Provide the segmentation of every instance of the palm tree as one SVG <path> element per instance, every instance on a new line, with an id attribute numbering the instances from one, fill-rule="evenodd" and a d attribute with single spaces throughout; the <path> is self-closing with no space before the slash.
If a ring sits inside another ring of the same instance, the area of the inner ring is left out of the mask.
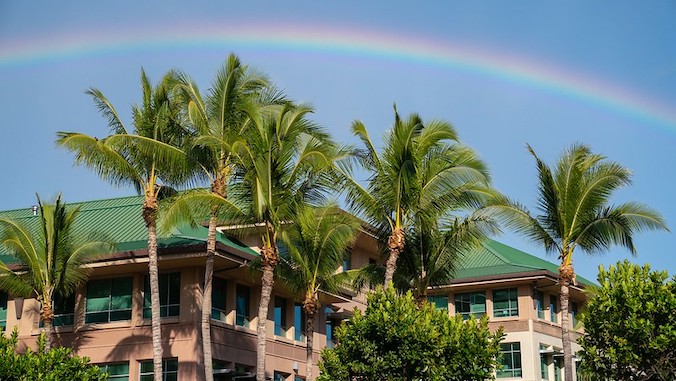
<path id="1" fill-rule="evenodd" d="M 324 199 L 327 191 L 334 182 L 330 177 L 332 165 L 344 152 L 336 147 L 322 130 L 306 119 L 306 115 L 312 111 L 309 106 L 286 104 L 269 106 L 249 130 L 233 146 L 233 153 L 237 155 L 236 186 L 237 192 L 240 196 L 248 198 L 249 211 L 247 213 L 253 221 L 261 226 L 261 237 L 262 243 L 261 254 L 262 282 L 258 313 L 257 336 L 258 343 L 257 360 L 257 380 L 265 381 L 266 324 L 273 283 L 274 270 L 280 259 L 277 241 L 283 224 L 293 221 L 299 206 L 307 202 L 315 203 Z"/>
<path id="2" fill-rule="evenodd" d="M 497 229 L 492 222 L 483 218 L 471 216 L 461 217 L 456 216 L 437 221 L 417 223 L 411 230 L 407 240 L 410 244 L 406 246 L 401 258 L 393 279 L 396 288 L 402 291 L 411 290 L 419 305 L 427 299 L 429 287 L 446 285 L 454 278 L 459 260 L 464 256 L 481 247 L 483 241 L 490 235 L 496 233 Z"/>
<path id="3" fill-rule="evenodd" d="M 205 380 L 209 381 L 213 380 L 211 345 L 211 330 L 212 290 L 214 259 L 216 244 L 216 229 L 220 214 L 225 210 L 242 212 L 227 199 L 227 185 L 230 181 L 233 168 L 233 159 L 230 148 L 235 139 L 239 138 L 250 122 L 249 113 L 254 105 L 254 100 L 267 85 L 267 80 L 264 75 L 243 65 L 235 55 L 231 54 L 224 65 L 217 74 L 207 96 L 203 98 L 196 84 L 183 74 L 177 83 L 178 101 L 187 113 L 190 123 L 195 129 L 195 139 L 193 143 L 198 149 L 191 150 L 210 184 L 210 189 L 196 189 L 182 194 L 168 208 L 163 217 L 163 225 L 173 225 L 196 215 L 200 218 L 209 215 L 205 272 L 201 316 L 201 325 Z"/>
<path id="4" fill-rule="evenodd" d="M 112 250 L 112 245 L 96 233 L 86 234 L 78 231 L 76 225 L 80 207 L 66 208 L 59 194 L 53 203 L 43 203 L 38 195 L 39 213 L 35 224 L 0 217 L 0 243 L 16 261 L 13 265 L 19 265 L 18 269 L 12 270 L 9 264 L 0 261 L 0 289 L 19 297 L 35 297 L 41 304 L 40 317 L 46 332 L 46 342 L 45 351 L 49 351 L 55 340 L 53 324 L 54 313 L 53 304 L 55 296 L 66 297 L 73 293 L 78 286 L 87 280 L 89 271 L 82 266 L 96 257 Z"/>
<path id="5" fill-rule="evenodd" d="M 573 253 L 577 247 L 589 254 L 605 252 L 613 245 L 625 246 L 632 254 L 636 254 L 633 238 L 638 231 L 663 229 L 668 230 L 664 220 L 659 213 L 639 203 L 629 202 L 617 205 L 610 205 L 609 200 L 613 192 L 631 183 L 631 172 L 616 162 L 608 161 L 603 156 L 592 153 L 588 145 L 574 144 L 560 156 L 555 167 L 551 168 L 539 158 L 531 147 L 526 146 L 536 161 L 539 180 L 538 208 L 540 213 L 534 216 L 523 206 L 514 201 L 504 198 L 484 209 L 483 214 L 501 219 L 504 224 L 543 246 L 547 252 L 556 252 L 559 256 L 560 303 L 562 312 L 562 337 L 564 357 L 565 381 L 571 381 L 573 368 L 569 330 L 569 287 L 576 282 L 573 266 Z"/>
<path id="6" fill-rule="evenodd" d="M 282 233 L 281 240 L 288 249 L 288 255 L 283 256 L 279 269 L 279 275 L 284 281 L 285 286 L 293 293 L 301 298 L 306 318 L 306 380 L 311 381 L 313 364 L 312 358 L 313 350 L 314 319 L 320 310 L 319 291 L 338 293 L 342 287 L 350 283 L 346 272 L 336 272 L 351 244 L 359 227 L 358 221 L 350 215 L 342 211 L 335 205 L 328 205 L 320 208 L 305 207 L 299 212 L 290 228 Z"/>
<path id="7" fill-rule="evenodd" d="M 143 69 L 141 73 L 142 104 L 132 106 L 134 132 L 130 133 L 113 106 L 99 90 L 93 88 L 87 91 L 93 98 L 98 109 L 107 120 L 112 134 L 101 140 L 81 133 L 65 132 L 58 132 L 57 144 L 64 147 L 75 154 L 75 162 L 86 166 L 98 173 L 100 177 L 116 185 L 127 184 L 134 186 L 138 192 L 144 195 L 142 215 L 148 231 L 149 274 L 151 295 L 153 362 L 155 379 L 160 380 L 162 376 L 162 356 L 157 246 L 157 218 L 159 206 L 159 199 L 167 194 L 167 184 L 181 183 L 193 176 L 194 171 L 181 148 L 186 142 L 187 136 L 178 119 L 178 112 L 172 105 L 171 92 L 174 85 L 176 76 L 174 72 L 167 73 L 157 86 L 153 87 Z"/>
<path id="8" fill-rule="evenodd" d="M 364 126 L 360 121 L 353 122 L 352 132 L 363 141 L 365 148 L 357 151 L 357 159 L 370 175 L 366 189 L 350 176 L 345 176 L 347 193 L 346 197 L 350 207 L 379 229 L 381 235 L 387 242 L 388 258 L 386 264 L 384 281 L 386 286 L 392 281 L 398 258 L 405 248 L 406 232 L 413 224 L 415 219 L 429 219 L 442 214 L 451 206 L 457 208 L 479 207 L 488 195 L 484 192 L 489 182 L 488 170 L 472 150 L 457 143 L 457 135 L 452 125 L 446 122 L 434 120 L 425 124 L 417 114 L 413 114 L 405 120 L 401 119 L 395 107 L 395 120 L 392 128 L 385 137 L 385 147 L 379 156 Z"/>

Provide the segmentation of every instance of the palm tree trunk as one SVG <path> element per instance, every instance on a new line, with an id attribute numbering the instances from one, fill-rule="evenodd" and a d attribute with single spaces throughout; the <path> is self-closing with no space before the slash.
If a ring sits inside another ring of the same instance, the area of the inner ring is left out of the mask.
<path id="1" fill-rule="evenodd" d="M 261 294 L 258 313 L 257 336 L 258 345 L 257 358 L 257 381 L 265 381 L 265 368 L 266 346 L 266 328 L 268 311 L 274 279 L 274 266 L 264 260 L 263 268 Z"/>
<path id="2" fill-rule="evenodd" d="M 158 267 L 157 244 L 156 221 L 158 207 L 156 198 L 146 198 L 143 207 L 143 215 L 148 231 L 149 278 L 151 297 L 151 314 L 152 332 L 153 358 L 154 380 L 162 380 L 162 361 L 163 355 L 162 350 L 159 291 Z"/>
<path id="3" fill-rule="evenodd" d="M 52 303 L 51 302 L 52 298 L 51 295 L 47 295 L 42 301 L 41 318 L 44 325 L 44 329 L 46 338 L 44 351 L 47 352 L 53 347 L 55 339 L 55 333 L 53 323 L 53 316 L 54 316 Z"/>
<path id="4" fill-rule="evenodd" d="M 206 381 L 213 381 L 212 346 L 210 330 L 211 324 L 212 296 L 212 287 L 213 277 L 214 259 L 216 244 L 216 230 L 217 218 L 216 211 L 212 210 L 209 222 L 208 230 L 207 247 L 205 272 L 201 318 L 201 324 L 202 342 L 204 366 L 205 378 Z"/>
<path id="5" fill-rule="evenodd" d="M 313 368 L 313 343 L 314 327 L 314 323 L 315 311 L 306 311 L 306 377 L 305 381 L 313 381 L 313 376 L 312 372 Z"/>
<path id="6" fill-rule="evenodd" d="M 572 278 L 573 270 L 572 265 L 566 265 L 562 264 L 559 270 L 560 272 L 560 280 L 561 284 L 560 289 L 560 301 L 562 316 L 562 340 L 564 369 L 564 381 L 573 381 L 573 374 L 572 351 L 570 337 L 569 292 L 570 292 L 569 287 L 572 282 Z"/>
<path id="7" fill-rule="evenodd" d="M 392 281 L 394 272 L 396 269 L 396 265 L 399 255 L 403 251 L 405 243 L 405 234 L 403 228 L 395 228 L 392 232 L 388 240 L 388 246 L 390 254 L 388 259 L 386 263 L 386 268 L 384 286 L 387 288 Z"/>

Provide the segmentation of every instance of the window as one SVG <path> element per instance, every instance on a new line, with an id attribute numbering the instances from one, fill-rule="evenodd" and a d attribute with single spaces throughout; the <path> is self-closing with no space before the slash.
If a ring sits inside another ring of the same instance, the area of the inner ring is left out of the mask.
<path id="1" fill-rule="evenodd" d="M 180 272 L 174 273 L 163 273 L 158 275 L 160 304 L 160 317 L 179 316 L 180 308 Z M 143 317 L 147 319 L 151 318 L 151 297 L 149 276 L 144 276 L 144 300 Z"/>
<path id="2" fill-rule="evenodd" d="M 571 302 L 571 306 L 570 310 L 571 310 L 570 314 L 571 318 L 570 320 L 572 325 L 572 328 L 576 328 L 576 327 L 578 323 L 578 304 L 574 302 Z"/>
<path id="3" fill-rule="evenodd" d="M 283 298 L 279 297 L 275 297 L 274 316 L 274 334 L 278 336 L 286 337 L 287 321 L 286 317 L 287 311 L 287 300 Z"/>
<path id="4" fill-rule="evenodd" d="M 329 348 L 333 348 L 335 345 L 335 333 L 334 331 L 336 327 L 337 323 L 330 318 L 331 314 L 335 311 L 329 307 L 325 307 L 326 327 L 326 346 Z"/>
<path id="5" fill-rule="evenodd" d="M 520 350 L 520 343 L 516 343 L 504 343 L 500 345 L 500 364 L 502 365 L 501 369 L 497 371 L 497 378 L 522 377 L 521 355 Z"/>
<path id="6" fill-rule="evenodd" d="M 295 335 L 294 337 L 296 341 L 301 341 L 305 340 L 305 332 L 306 319 L 302 304 L 296 303 L 294 306 L 294 319 Z"/>
<path id="7" fill-rule="evenodd" d="M 113 381 L 129 381 L 129 363 L 118 363 L 116 364 L 98 364 L 99 368 L 104 372 L 108 374 L 108 380 Z"/>
<path id="8" fill-rule="evenodd" d="M 53 307 L 54 311 L 53 326 L 60 326 L 73 325 L 74 323 L 75 300 L 75 296 L 74 294 L 67 297 L 62 297 L 57 294 L 54 299 Z"/>
<path id="9" fill-rule="evenodd" d="M 549 378 L 549 365 L 548 356 L 544 355 L 540 355 L 540 361 L 541 379 L 546 380 L 550 379 Z"/>
<path id="10" fill-rule="evenodd" d="M 428 296 L 427 300 L 430 304 L 434 305 L 436 309 L 447 310 L 448 310 L 448 296 L 442 295 L 439 295 L 435 296 Z"/>
<path id="11" fill-rule="evenodd" d="M 63 297 L 59 294 L 55 294 L 52 306 L 54 315 L 52 323 L 54 327 L 59 326 L 66 326 L 74 324 L 75 295 L 71 295 L 67 297 Z M 44 322 L 40 319 L 39 325 L 41 328 L 44 327 Z"/>
<path id="12" fill-rule="evenodd" d="M 342 271 L 345 272 L 351 269 L 351 254 L 352 253 L 348 252 L 343 260 L 342 267 Z"/>
<path id="13" fill-rule="evenodd" d="M 550 299 L 550 318 L 551 322 L 556 323 L 558 323 L 558 307 L 557 300 L 555 295 L 549 295 Z"/>
<path id="14" fill-rule="evenodd" d="M 236 292 L 236 324 L 240 326 L 249 327 L 250 319 L 250 288 L 246 286 L 241 285 L 237 285 Z"/>
<path id="15" fill-rule="evenodd" d="M 287 374 L 281 372 L 275 371 L 273 375 L 273 381 L 285 381 L 288 376 Z"/>
<path id="16" fill-rule="evenodd" d="M 493 292 L 493 311 L 494 317 L 499 317 L 518 316 L 518 297 L 517 288 L 509 288 L 511 289 L 495 290 Z"/>
<path id="17" fill-rule="evenodd" d="M 230 368 L 228 362 L 214 359 L 212 361 L 212 366 L 214 381 L 220 381 L 231 380 L 233 376 L 233 372 Z"/>
<path id="18" fill-rule="evenodd" d="M 562 357 L 556 357 L 554 358 L 555 370 L 554 377 L 554 381 L 561 381 L 562 379 L 563 359 Z"/>
<path id="19" fill-rule="evenodd" d="M 485 292 L 476 292 L 457 294 L 455 296 L 455 303 L 456 313 L 462 314 L 463 318 L 467 319 L 472 316 L 478 318 L 486 313 L 486 303 Z"/>
<path id="20" fill-rule="evenodd" d="M 178 381 L 178 359 L 166 359 L 162 361 L 162 381 Z M 140 363 L 140 381 L 153 381 L 154 374 L 153 367 L 153 361 L 152 360 L 148 361 L 144 361 Z"/>
<path id="21" fill-rule="evenodd" d="M 545 313 L 544 294 L 540 291 L 535 291 L 534 294 L 534 301 L 535 307 L 537 314 L 538 319 L 545 319 Z"/>
<path id="22" fill-rule="evenodd" d="M 7 293 L 0 291 L 0 332 L 3 332 L 6 328 L 7 313 L 8 295 Z"/>
<path id="23" fill-rule="evenodd" d="M 226 321 L 227 310 L 226 308 L 227 282 L 225 279 L 214 277 L 212 281 L 212 311 L 211 315 L 212 319 L 222 321 Z"/>
<path id="24" fill-rule="evenodd" d="M 131 319 L 132 299 L 132 277 L 125 278 L 98 280 L 88 282 L 85 312 L 85 323 L 101 323 Z"/>

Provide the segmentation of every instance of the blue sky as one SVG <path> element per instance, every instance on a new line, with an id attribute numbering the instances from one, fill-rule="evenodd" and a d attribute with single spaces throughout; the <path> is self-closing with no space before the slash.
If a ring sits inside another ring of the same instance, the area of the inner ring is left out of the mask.
<path id="1" fill-rule="evenodd" d="M 273 2 L 150 2 L 122 1 L 98 3 L 68 1 L 35 3 L 9 0 L 0 2 L 0 154 L 4 187 L 0 191 L 0 210 L 29 207 L 35 203 L 35 192 L 47 198 L 60 192 L 70 202 L 132 194 L 133 189 L 113 188 L 82 168 L 73 168 L 71 155 L 53 145 L 56 131 L 79 131 L 102 137 L 107 134 L 106 124 L 84 92 L 89 86 L 101 89 L 126 118 L 131 104 L 139 100 L 139 73 L 142 66 L 155 81 L 170 68 L 183 69 L 205 89 L 229 52 L 237 53 L 245 63 L 261 68 L 294 99 L 309 102 L 317 109 L 314 118 L 343 142 L 354 142 L 348 131 L 352 120 L 362 119 L 376 139 L 391 125 L 393 101 L 402 113 L 419 112 L 425 119 L 440 118 L 454 123 L 462 141 L 476 149 L 491 168 L 495 187 L 535 209 L 536 171 L 524 144 L 529 143 L 550 164 L 572 142 L 582 142 L 634 171 L 634 185 L 616 194 L 615 202 L 639 200 L 662 212 L 672 228 L 676 228 L 676 204 L 673 200 L 676 129 L 676 27 L 676 4 L 672 1 L 631 2 L 613 1 L 552 3 L 535 1 L 501 2 L 453 2 L 431 1 L 416 5 L 409 2 L 313 1 Z M 675 237 L 673 233 L 651 232 L 637 237 L 638 257 L 632 260 L 676 273 Z M 597 266 L 631 256 L 623 249 L 615 248 L 603 256 L 588 257 L 579 251 L 575 264 L 579 274 L 594 279 Z M 544 258 L 544 252 L 520 237 L 505 233 L 499 240 Z"/>

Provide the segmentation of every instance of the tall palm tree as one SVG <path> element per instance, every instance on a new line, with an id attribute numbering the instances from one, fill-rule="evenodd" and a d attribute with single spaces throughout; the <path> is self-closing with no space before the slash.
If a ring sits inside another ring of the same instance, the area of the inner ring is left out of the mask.
<path id="1" fill-rule="evenodd" d="M 179 184 L 193 176 L 194 171 L 181 148 L 186 142 L 187 136 L 178 119 L 178 112 L 172 105 L 172 91 L 176 76 L 174 72 L 168 72 L 156 86 L 152 85 L 143 69 L 141 73 L 142 103 L 132 107 L 134 131 L 130 133 L 114 107 L 100 91 L 92 88 L 86 92 L 92 96 L 98 109 L 107 120 L 112 134 L 102 139 L 80 133 L 68 132 L 58 132 L 57 144 L 64 147 L 75 154 L 75 163 L 84 165 L 95 171 L 102 178 L 116 185 L 128 184 L 144 195 L 144 199 L 141 212 L 148 231 L 149 274 L 151 297 L 151 311 L 154 373 L 156 381 L 162 378 L 162 357 L 157 246 L 157 218 L 159 207 L 159 200 L 168 190 L 167 184 Z"/>
<path id="2" fill-rule="evenodd" d="M 303 308 L 306 318 L 306 381 L 312 381 L 314 320 L 321 307 L 319 296 L 320 291 L 336 293 L 349 282 L 348 273 L 336 271 L 340 265 L 347 251 L 354 240 L 359 224 L 355 218 L 339 209 L 336 205 L 329 205 L 319 208 L 305 207 L 299 212 L 290 228 L 282 233 L 281 240 L 288 249 L 288 255 L 283 256 L 279 269 L 279 274 L 288 289 L 302 299 Z"/>
<path id="3" fill-rule="evenodd" d="M 401 258 L 393 279 L 396 288 L 402 291 L 411 290 L 419 305 L 427 299 L 429 288 L 433 286 L 446 285 L 454 278 L 459 261 L 464 256 L 481 247 L 483 241 L 490 235 L 496 233 L 497 229 L 491 221 L 472 216 L 452 217 L 437 221 L 417 223 L 409 232 L 407 239 L 410 244 L 406 246 Z"/>
<path id="4" fill-rule="evenodd" d="M 385 137 L 385 147 L 379 155 L 363 123 L 357 121 L 352 124 L 352 132 L 363 141 L 365 148 L 357 151 L 357 159 L 369 173 L 368 184 L 364 188 L 350 176 L 345 176 L 347 193 L 346 197 L 350 207 L 379 229 L 387 244 L 388 257 L 384 277 L 386 287 L 392 280 L 398 258 L 405 248 L 406 230 L 412 226 L 415 218 L 429 218 L 440 215 L 451 205 L 458 207 L 475 207 L 481 205 L 486 196 L 484 190 L 489 182 L 489 175 L 485 166 L 470 149 L 459 144 L 456 132 L 451 124 L 436 120 L 425 123 L 416 113 L 405 119 L 401 119 L 395 107 L 395 120 L 392 128 Z"/>
<path id="5" fill-rule="evenodd" d="M 35 224 L 30 224 L 17 220 L 0 217 L 0 243 L 10 254 L 20 268 L 12 270 L 8 264 L 0 261 L 0 289 L 19 297 L 35 297 L 41 304 L 40 317 L 46 332 L 46 342 L 45 351 L 49 351 L 55 340 L 53 324 L 54 312 L 53 303 L 55 296 L 66 297 L 73 293 L 78 286 L 87 280 L 89 271 L 82 266 L 96 257 L 112 250 L 112 245 L 99 234 L 78 232 L 76 225 L 80 207 L 66 208 L 59 194 L 53 203 L 45 203 L 38 197 L 39 213 L 35 218 L 40 220 Z"/>
<path id="6" fill-rule="evenodd" d="M 539 158 L 528 144 L 527 149 L 535 159 L 539 176 L 538 214 L 534 216 L 522 205 L 514 201 L 504 198 L 485 208 L 483 214 L 500 218 L 504 224 L 543 246 L 547 252 L 557 253 L 559 257 L 560 302 L 562 313 L 562 338 L 564 357 L 565 381 L 573 381 L 573 368 L 570 337 L 569 302 L 569 287 L 576 282 L 573 266 L 573 253 L 577 247 L 589 254 L 605 252 L 613 245 L 625 246 L 632 254 L 636 254 L 633 238 L 636 232 L 647 230 L 668 229 L 660 214 L 640 203 L 630 202 L 617 205 L 608 204 L 613 192 L 631 183 L 631 171 L 615 162 L 607 161 L 605 157 L 592 153 L 587 145 L 574 144 L 559 157 L 555 167 L 551 168 Z"/>
<path id="7" fill-rule="evenodd" d="M 205 272 L 201 316 L 202 345 L 204 362 L 205 380 L 209 381 L 213 380 L 211 345 L 211 330 L 212 290 L 214 259 L 216 244 L 216 230 L 220 214 L 226 210 L 241 214 L 238 207 L 229 201 L 227 195 L 227 186 L 231 179 L 233 168 L 232 144 L 250 124 L 249 114 L 254 106 L 254 100 L 260 98 L 260 92 L 268 86 L 268 80 L 264 75 L 242 64 L 235 54 L 231 54 L 214 79 L 209 93 L 203 98 L 196 84 L 185 75 L 181 75 L 177 84 L 177 100 L 185 110 L 196 135 L 193 143 L 198 149 L 192 149 L 194 160 L 198 162 L 210 184 L 210 189 L 197 189 L 183 193 L 169 207 L 163 217 L 163 225 L 170 225 L 178 223 L 195 215 L 200 219 L 209 216 Z"/>
<path id="8" fill-rule="evenodd" d="M 255 223 L 260 224 L 262 245 L 261 254 L 262 282 L 258 313 L 257 336 L 258 343 L 257 360 L 257 380 L 265 381 L 266 324 L 273 283 L 274 270 L 280 259 L 277 241 L 283 224 L 293 221 L 299 206 L 307 202 L 314 203 L 321 201 L 330 187 L 334 183 L 330 177 L 333 162 L 338 159 L 343 152 L 332 143 L 326 133 L 307 119 L 306 115 L 312 111 L 310 106 L 286 104 L 268 107 L 250 129 L 233 146 L 233 153 L 237 155 L 236 161 L 238 165 L 236 172 L 238 194 L 248 198 L 249 211 L 247 213 Z"/>

